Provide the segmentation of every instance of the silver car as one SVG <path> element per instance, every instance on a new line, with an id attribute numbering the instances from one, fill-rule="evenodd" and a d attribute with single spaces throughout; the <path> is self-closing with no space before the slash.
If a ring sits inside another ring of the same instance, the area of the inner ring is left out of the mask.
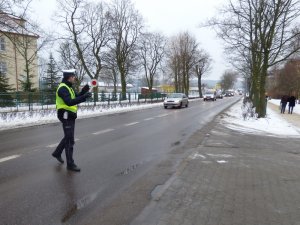
<path id="1" fill-rule="evenodd" d="M 165 99 L 163 104 L 165 109 L 168 107 L 177 107 L 181 108 L 183 106 L 188 107 L 188 98 L 185 94 L 181 93 L 172 93 L 168 95 L 167 95 L 166 99 Z"/>

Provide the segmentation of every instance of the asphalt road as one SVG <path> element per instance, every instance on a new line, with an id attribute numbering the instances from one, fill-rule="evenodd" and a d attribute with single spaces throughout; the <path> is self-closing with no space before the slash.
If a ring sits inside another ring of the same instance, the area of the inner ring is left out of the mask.
<path id="1" fill-rule="evenodd" d="M 124 212 L 142 211 L 143 203 L 147 202 L 140 193 L 130 193 L 136 187 L 139 180 L 144 179 L 139 190 L 147 196 L 148 189 L 146 184 L 157 185 L 160 181 L 155 179 L 160 175 L 149 177 L 145 182 L 145 176 L 150 171 L 161 166 L 162 161 L 168 160 L 171 151 L 183 145 L 192 134 L 204 126 L 223 110 L 239 99 L 235 97 L 212 102 L 194 101 L 190 103 L 188 108 L 176 109 L 165 109 L 161 107 L 131 112 L 77 120 L 75 131 L 76 141 L 74 153 L 75 162 L 83 170 L 79 173 L 68 172 L 64 165 L 60 165 L 51 155 L 63 134 L 60 123 L 41 126 L 4 131 L 0 131 L 0 213 L 0 224 L 6 225 L 65 224 L 118 224 L 114 220 L 117 214 L 121 224 L 126 224 L 134 214 Z M 130 196 L 125 204 L 117 203 L 120 196 L 126 193 Z M 130 211 L 129 201 L 135 203 Z M 179 154 L 177 160 L 184 156 Z M 158 169 L 163 173 L 164 167 Z M 99 222 L 100 217 L 104 220 Z"/>

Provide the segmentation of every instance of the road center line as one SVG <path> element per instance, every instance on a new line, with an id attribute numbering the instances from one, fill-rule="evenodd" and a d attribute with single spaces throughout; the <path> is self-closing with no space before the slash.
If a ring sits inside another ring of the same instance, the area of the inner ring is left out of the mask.
<path id="1" fill-rule="evenodd" d="M 55 143 L 55 144 L 48 145 L 47 148 L 53 148 L 57 146 L 58 146 L 59 143 Z"/>
<path id="2" fill-rule="evenodd" d="M 170 114 L 162 114 L 155 117 L 159 118 L 164 117 Z"/>
<path id="3" fill-rule="evenodd" d="M 3 162 L 17 158 L 21 156 L 22 155 L 14 155 L 6 157 L 0 159 L 0 163 Z"/>
<path id="4" fill-rule="evenodd" d="M 57 147 L 59 143 L 54 143 L 56 144 L 52 144 L 45 147 L 49 148 L 52 148 Z M 81 140 L 77 138 L 76 137 L 75 142 Z"/>
<path id="5" fill-rule="evenodd" d="M 125 126 L 130 126 L 140 123 L 138 122 L 133 122 L 131 123 L 123 125 Z"/>
<path id="6" fill-rule="evenodd" d="M 143 120 L 146 121 L 147 121 L 155 119 L 152 117 L 151 118 L 147 118 Z"/>
<path id="7" fill-rule="evenodd" d="M 116 130 L 114 129 L 107 129 L 93 133 L 94 135 L 98 135 L 110 132 Z"/>

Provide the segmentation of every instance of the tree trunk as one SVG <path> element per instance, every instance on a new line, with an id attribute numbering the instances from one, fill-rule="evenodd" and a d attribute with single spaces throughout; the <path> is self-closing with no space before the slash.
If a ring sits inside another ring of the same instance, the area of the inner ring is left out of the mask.
<path id="1" fill-rule="evenodd" d="M 185 93 L 187 97 L 189 94 L 189 76 L 187 73 L 186 82 L 186 93 Z"/>
<path id="2" fill-rule="evenodd" d="M 265 62 L 261 73 L 260 76 L 259 96 L 259 102 L 257 110 L 258 116 L 258 118 L 265 118 L 266 114 L 266 99 L 265 92 L 266 92 L 265 88 L 267 73 L 268 64 L 269 63 Z"/>
<path id="3" fill-rule="evenodd" d="M 198 85 L 199 97 L 202 98 L 203 98 L 202 89 L 202 84 L 201 75 L 198 75 Z"/>
<path id="4" fill-rule="evenodd" d="M 123 71 L 120 73 L 121 77 L 121 85 L 122 91 L 121 89 L 122 96 L 122 100 L 126 100 L 126 78 L 124 73 Z"/>
<path id="5" fill-rule="evenodd" d="M 175 77 L 174 81 L 175 85 L 175 92 L 178 92 L 179 91 L 178 88 L 179 90 L 178 85 L 178 80 L 177 69 L 175 69 Z"/>

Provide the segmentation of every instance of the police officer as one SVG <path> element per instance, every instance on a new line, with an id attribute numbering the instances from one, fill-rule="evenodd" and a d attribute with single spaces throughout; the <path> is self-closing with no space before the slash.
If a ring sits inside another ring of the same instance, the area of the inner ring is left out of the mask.
<path id="1" fill-rule="evenodd" d="M 51 154 L 61 163 L 65 163 L 61 156 L 64 149 L 65 149 L 66 158 L 67 164 L 67 169 L 76 172 L 80 172 L 80 168 L 74 163 L 73 156 L 74 137 L 75 121 L 77 117 L 77 104 L 86 101 L 87 98 L 91 97 L 91 93 L 87 91 L 89 91 L 89 85 L 85 85 L 82 89 L 82 91 L 78 94 L 75 92 L 72 86 L 76 80 L 76 73 L 75 69 L 70 70 L 63 70 L 63 80 L 59 85 L 56 92 L 56 98 L 57 118 L 61 121 L 63 128 L 64 136 L 54 152 Z"/>

